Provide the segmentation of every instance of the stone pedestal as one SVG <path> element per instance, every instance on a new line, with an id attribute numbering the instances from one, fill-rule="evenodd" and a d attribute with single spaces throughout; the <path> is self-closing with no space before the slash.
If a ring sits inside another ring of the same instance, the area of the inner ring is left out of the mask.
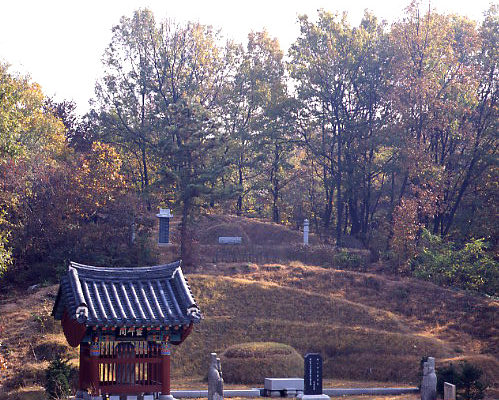
<path id="1" fill-rule="evenodd" d="M 164 394 L 166 395 L 160 394 L 158 399 L 161 400 L 177 400 L 170 394 Z"/>
<path id="2" fill-rule="evenodd" d="M 324 394 L 310 395 L 306 395 L 302 394 L 304 395 L 298 395 L 297 398 L 301 400 L 330 400 L 330 398 L 329 396 Z"/>

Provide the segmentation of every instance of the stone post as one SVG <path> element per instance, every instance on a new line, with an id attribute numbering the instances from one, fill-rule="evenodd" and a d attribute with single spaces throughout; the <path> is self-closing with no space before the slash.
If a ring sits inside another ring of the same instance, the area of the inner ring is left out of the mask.
<path id="1" fill-rule="evenodd" d="M 444 382 L 444 400 L 456 400 L 456 386 L 447 382 Z"/>
<path id="2" fill-rule="evenodd" d="M 428 361 L 423 364 L 423 377 L 421 387 L 421 400 L 436 400 L 436 395 L 437 379 L 435 371 L 435 359 L 432 357 L 428 357 Z"/>
<path id="3" fill-rule="evenodd" d="M 210 353 L 210 361 L 208 373 L 208 400 L 223 400 L 223 380 L 220 359 L 218 358 L 216 353 Z"/>
<path id="4" fill-rule="evenodd" d="M 306 219 L 304 221 L 303 239 L 303 243 L 304 245 L 308 245 L 309 243 L 309 221 L 310 220 Z"/>

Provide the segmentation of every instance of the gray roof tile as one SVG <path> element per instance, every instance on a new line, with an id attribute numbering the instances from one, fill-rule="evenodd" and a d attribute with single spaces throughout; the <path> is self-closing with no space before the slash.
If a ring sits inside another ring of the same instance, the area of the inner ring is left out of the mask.
<path id="1" fill-rule="evenodd" d="M 57 319 L 61 319 L 65 309 L 71 317 L 88 326 L 161 326 L 186 324 L 200 321 L 201 315 L 181 269 L 180 261 L 169 264 L 149 267 L 123 268 L 108 268 L 89 266 L 71 262 L 67 273 L 62 277 L 59 290 L 52 314 Z"/>

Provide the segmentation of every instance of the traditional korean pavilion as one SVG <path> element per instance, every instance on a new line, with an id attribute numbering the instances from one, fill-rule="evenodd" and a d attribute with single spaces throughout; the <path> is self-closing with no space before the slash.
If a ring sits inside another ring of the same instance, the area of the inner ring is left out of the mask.
<path id="1" fill-rule="evenodd" d="M 62 325 L 65 336 L 69 344 L 74 347 L 80 346 L 79 397 L 119 394 L 158 394 L 160 399 L 170 399 L 170 354 L 171 344 L 178 345 L 184 341 L 191 331 L 194 323 L 200 322 L 202 316 L 178 261 L 170 264 L 148 267 L 126 268 L 106 268 L 83 265 L 71 262 L 68 271 L 62 278 L 52 314 Z"/>

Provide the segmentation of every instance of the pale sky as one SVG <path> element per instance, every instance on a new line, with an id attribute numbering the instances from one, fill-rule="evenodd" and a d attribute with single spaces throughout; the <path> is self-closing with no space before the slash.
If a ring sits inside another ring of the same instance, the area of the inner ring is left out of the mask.
<path id="1" fill-rule="evenodd" d="M 347 11 L 352 24 L 359 24 L 365 8 L 372 10 L 378 18 L 391 22 L 401 17 L 410 0 L 349 0 L 345 2 L 330 0 L 188 0 L 181 1 L 160 0 L 0 0 L 0 60 L 11 65 L 10 71 L 30 75 L 34 81 L 39 83 L 46 95 L 53 96 L 58 100 L 72 100 L 76 102 L 80 113 L 88 111 L 88 100 L 93 96 L 95 83 L 101 73 L 101 57 L 111 38 L 111 29 L 123 15 L 131 16 L 134 10 L 147 7 L 153 11 L 157 20 L 167 17 L 180 22 L 197 21 L 221 29 L 225 36 L 244 43 L 249 32 L 266 29 L 271 36 L 278 38 L 285 52 L 299 34 L 297 15 L 306 14 L 313 20 L 316 15 L 316 10 L 322 8 L 329 11 Z M 491 0 L 431 0 L 431 6 L 443 13 L 457 13 L 478 21 L 482 20 L 484 11 L 491 5 Z"/>

